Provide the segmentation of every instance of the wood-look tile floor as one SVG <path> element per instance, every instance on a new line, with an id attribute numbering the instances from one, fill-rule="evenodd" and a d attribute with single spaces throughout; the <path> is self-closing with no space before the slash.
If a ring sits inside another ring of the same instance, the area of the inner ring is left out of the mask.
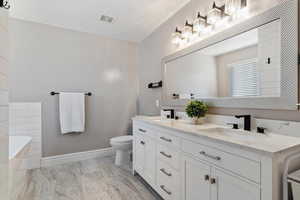
<path id="1" fill-rule="evenodd" d="M 153 200 L 160 199 L 156 195 L 149 191 L 147 187 L 141 183 L 141 182 L 138 178 L 133 176 L 130 170 L 114 166 L 112 158 L 103 158 L 99 159 L 94 159 L 78 162 L 71 163 L 33 170 L 28 171 L 28 177 L 26 185 L 18 195 L 18 200 Z"/>

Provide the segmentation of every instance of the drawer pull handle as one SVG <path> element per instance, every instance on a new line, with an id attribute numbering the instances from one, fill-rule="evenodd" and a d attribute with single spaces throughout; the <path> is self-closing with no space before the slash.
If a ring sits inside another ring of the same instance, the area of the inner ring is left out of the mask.
<path id="1" fill-rule="evenodd" d="M 140 144 L 145 145 L 145 142 L 143 141 L 141 141 Z"/>
<path id="2" fill-rule="evenodd" d="M 161 185 L 160 188 L 169 195 L 173 194 L 172 193 L 172 192 L 166 189 L 164 185 Z"/>
<path id="3" fill-rule="evenodd" d="M 160 169 L 161 172 L 170 177 L 172 176 L 172 174 L 167 172 L 166 171 L 163 167 L 162 169 Z"/>
<path id="4" fill-rule="evenodd" d="M 221 160 L 221 157 L 217 156 L 213 156 L 208 154 L 204 151 L 201 151 L 200 154 L 206 157 L 219 161 Z"/>
<path id="5" fill-rule="evenodd" d="M 160 137 L 160 139 L 165 141 L 168 142 L 172 142 L 172 140 L 164 137 Z"/>
<path id="6" fill-rule="evenodd" d="M 210 180 L 210 176 L 209 175 L 205 175 L 204 178 L 205 181 L 209 181 Z"/>
<path id="7" fill-rule="evenodd" d="M 146 133 L 147 131 L 143 129 L 139 129 L 140 132 Z"/>
<path id="8" fill-rule="evenodd" d="M 172 158 L 172 155 L 169 155 L 162 151 L 159 153 L 168 158 Z"/>
<path id="9" fill-rule="evenodd" d="M 216 179 L 215 178 L 211 178 L 210 181 L 211 184 L 216 184 Z"/>

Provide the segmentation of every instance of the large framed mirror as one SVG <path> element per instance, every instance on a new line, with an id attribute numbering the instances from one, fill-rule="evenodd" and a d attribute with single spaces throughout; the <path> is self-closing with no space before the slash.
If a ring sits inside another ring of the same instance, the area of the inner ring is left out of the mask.
<path id="1" fill-rule="evenodd" d="M 163 96 L 163 106 L 183 106 L 191 99 L 199 99 L 205 101 L 212 106 L 219 107 L 244 108 L 265 109 L 275 109 L 296 110 L 298 101 L 298 4 L 296 0 L 290 0 L 259 15 L 249 19 L 241 24 L 234 26 L 222 32 L 167 57 L 162 60 L 162 69 L 164 79 Z"/>

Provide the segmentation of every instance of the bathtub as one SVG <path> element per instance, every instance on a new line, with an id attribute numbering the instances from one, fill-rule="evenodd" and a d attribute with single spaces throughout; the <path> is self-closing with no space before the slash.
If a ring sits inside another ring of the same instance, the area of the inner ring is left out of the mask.
<path id="1" fill-rule="evenodd" d="M 14 158 L 28 145 L 29 145 L 32 139 L 31 137 L 27 136 L 9 136 L 9 158 L 10 160 Z"/>

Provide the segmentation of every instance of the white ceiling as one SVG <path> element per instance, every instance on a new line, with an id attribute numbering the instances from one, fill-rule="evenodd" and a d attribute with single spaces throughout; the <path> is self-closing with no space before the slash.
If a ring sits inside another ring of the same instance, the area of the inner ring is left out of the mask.
<path id="1" fill-rule="evenodd" d="M 92 33 L 117 39 L 139 42 L 146 38 L 149 35 L 160 25 L 191 0 L 10 0 L 12 5 L 11 12 L 11 17 L 40 23 L 52 25 L 78 31 Z M 114 17 L 115 21 L 111 24 L 104 23 L 98 20 L 102 14 Z"/>

